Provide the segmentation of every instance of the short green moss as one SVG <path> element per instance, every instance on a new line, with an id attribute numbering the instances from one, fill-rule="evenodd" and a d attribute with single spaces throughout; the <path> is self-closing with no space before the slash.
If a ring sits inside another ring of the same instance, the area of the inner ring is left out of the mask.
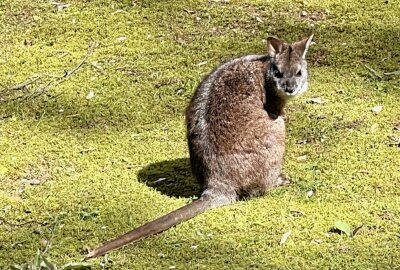
<path id="1" fill-rule="evenodd" d="M 1 88 L 23 82 L 37 74 L 61 75 L 77 66 L 86 54 L 90 40 L 98 43 L 88 61 L 74 74 L 62 83 L 48 88 L 51 97 L 42 94 L 39 98 L 0 103 L 0 219 L 8 222 L 0 222 L 0 269 L 30 260 L 55 228 L 48 256 L 58 264 L 81 260 L 86 249 L 183 205 L 199 193 L 199 188 L 190 175 L 186 143 L 183 111 L 196 86 L 211 69 L 225 59 L 239 55 L 265 52 L 262 40 L 269 34 L 291 41 L 315 32 L 315 43 L 308 54 L 311 77 L 310 92 L 288 104 L 288 133 L 285 169 L 294 185 L 270 191 L 270 195 L 211 211 L 157 236 L 110 254 L 113 269 L 203 269 L 391 269 L 400 264 L 399 146 L 392 142 L 400 138 L 400 131 L 393 128 L 400 123 L 400 98 L 399 75 L 379 80 L 365 65 L 380 73 L 399 70 L 400 53 L 400 13 L 397 1 L 335 1 L 329 0 L 279 1 L 65 1 L 71 5 L 63 9 L 48 1 L 2 0 L 0 6 L 0 99 L 16 97 L 21 91 L 6 94 Z M 329 232 L 336 220 L 342 220 L 354 227 L 365 224 L 354 238 Z M 292 234 L 284 245 L 278 245 L 281 235 L 290 230 Z M 26 88 L 33 90 L 52 78 L 47 77 Z M 323 104 L 309 103 L 310 97 L 322 97 Z M 384 109 L 376 116 L 370 109 L 381 104 Z M 159 186 L 154 181 L 167 176 L 167 181 Z M 30 221 L 37 221 L 23 226 L 11 226 Z M 99 261 L 94 260 L 95 268 L 100 268 Z M 306 196 L 309 190 L 315 191 L 311 197 Z M 85 98 L 91 90 L 94 98 Z M 306 154 L 306 161 L 296 159 Z"/>

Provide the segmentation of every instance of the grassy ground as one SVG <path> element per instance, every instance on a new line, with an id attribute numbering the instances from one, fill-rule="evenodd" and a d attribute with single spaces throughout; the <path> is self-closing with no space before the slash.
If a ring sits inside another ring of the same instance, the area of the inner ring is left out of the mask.
<path id="1" fill-rule="evenodd" d="M 91 247 L 187 203 L 199 191 L 189 172 L 183 112 L 194 89 L 206 73 L 223 60 L 233 56 L 265 52 L 263 40 L 268 35 L 275 35 L 291 42 L 315 32 L 315 43 L 309 51 L 310 91 L 288 105 L 288 134 L 285 170 L 294 182 L 292 186 L 276 189 L 266 196 L 211 211 L 159 235 L 110 254 L 112 261 L 102 267 L 117 269 L 197 269 L 400 269 L 400 81 L 399 76 L 380 76 L 400 69 L 400 2 L 396 0 L 333 1 L 329 0 L 281 1 L 109 1 L 67 1 L 68 7 L 43 1 L 1 0 L 0 5 L 0 239 L 0 269 L 32 260 L 37 249 L 45 249 L 46 241 L 51 241 L 46 254 L 51 261 L 61 264 L 80 260 Z M 5 90 L 39 74 L 63 75 L 78 66 L 77 72 L 60 80 L 54 77 L 42 77 L 22 90 Z M 335 222 L 341 220 L 353 228 L 365 224 L 354 237 L 330 232 Z M 52 95 L 5 101 L 36 90 L 48 81 L 47 91 Z M 293 232 L 282 246 L 278 243 L 284 233 Z M 91 55 L 86 54 L 91 41 L 98 43 Z M 313 97 L 322 97 L 323 104 L 308 102 Z M 94 269 L 101 269 L 101 260 L 93 260 Z M 158 185 L 151 184 L 162 176 L 168 179 Z M 379 105 L 384 107 L 379 114 L 370 110 Z M 78 65 L 85 55 L 89 56 L 82 66 Z M 365 64 L 377 73 L 367 70 Z"/>

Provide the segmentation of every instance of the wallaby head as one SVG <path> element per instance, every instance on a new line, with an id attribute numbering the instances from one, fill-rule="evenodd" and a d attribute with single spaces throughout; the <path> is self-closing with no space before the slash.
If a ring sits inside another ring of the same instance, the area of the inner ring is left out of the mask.
<path id="1" fill-rule="evenodd" d="M 308 87 L 308 83 L 307 79 L 308 75 L 307 70 L 307 63 L 305 57 L 309 46 L 312 40 L 313 36 L 312 34 L 311 36 L 295 43 L 289 44 L 274 37 L 267 37 L 267 45 L 268 55 L 273 58 L 272 64 L 270 66 L 270 78 L 275 82 L 278 93 L 286 99 L 299 95 L 306 91 Z"/>

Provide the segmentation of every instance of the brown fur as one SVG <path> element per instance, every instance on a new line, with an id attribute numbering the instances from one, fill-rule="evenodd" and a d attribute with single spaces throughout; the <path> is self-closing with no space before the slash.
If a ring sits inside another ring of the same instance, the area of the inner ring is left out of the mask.
<path id="1" fill-rule="evenodd" d="M 216 194 L 222 200 L 221 195 L 229 203 L 240 198 L 264 194 L 267 189 L 278 184 L 277 180 L 280 173 L 283 159 L 285 135 L 284 120 L 280 117 L 272 119 L 264 108 L 266 103 L 266 95 L 264 87 L 269 66 L 267 56 L 254 61 L 239 61 L 220 71 L 211 88 L 219 91 L 211 91 L 207 100 L 199 102 L 199 97 L 202 93 L 202 85 L 198 88 L 186 112 L 188 139 L 192 168 L 195 175 L 203 184 L 206 194 Z M 283 112 L 284 100 L 269 101 L 269 109 L 279 116 Z M 207 131 L 199 122 L 197 110 L 198 106 L 206 107 Z M 197 135 L 205 133 L 201 138 Z"/>
<path id="2" fill-rule="evenodd" d="M 187 136 L 192 171 L 204 190 L 200 199 L 129 232 L 114 240 L 110 241 L 90 252 L 85 259 L 93 258 L 124 245 L 161 232 L 175 225 L 212 208 L 232 203 L 239 199 L 262 195 L 270 189 L 288 182 L 281 174 L 285 148 L 285 124 L 282 116 L 284 107 L 288 99 L 307 90 L 307 67 L 304 57 L 312 37 L 290 45 L 270 36 L 267 41 L 268 55 L 254 55 L 233 59 L 220 66 L 208 75 L 196 90 L 186 112 Z"/>

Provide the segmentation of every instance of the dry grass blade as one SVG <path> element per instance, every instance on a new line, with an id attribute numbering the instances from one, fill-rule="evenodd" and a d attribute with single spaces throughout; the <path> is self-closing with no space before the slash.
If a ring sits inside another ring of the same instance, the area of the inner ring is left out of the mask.
<path id="1" fill-rule="evenodd" d="M 367 65 L 365 63 L 364 65 L 370 73 L 376 77 L 377 78 L 381 80 L 383 79 L 383 76 L 379 74 L 377 74 L 379 73 Z"/>
<path id="2" fill-rule="evenodd" d="M 280 245 L 283 245 L 288 239 L 292 233 L 292 231 L 287 231 L 289 232 L 284 233 L 281 238 L 279 242 Z"/>
<path id="3" fill-rule="evenodd" d="M 40 79 L 41 79 L 42 76 L 37 76 L 22 83 L 8 87 L 8 88 L 3 89 L 3 91 L 14 91 L 23 89 L 32 84 Z"/>
<path id="4" fill-rule="evenodd" d="M 400 75 L 400 70 L 397 71 L 389 72 L 382 73 L 384 74 L 382 75 L 389 76 L 393 76 Z"/>
<path id="5" fill-rule="evenodd" d="M 0 219 L 0 225 L 4 224 L 4 225 L 12 227 L 21 227 L 33 224 L 37 224 L 42 226 L 46 226 L 49 224 L 46 222 L 44 222 L 33 220 L 20 223 L 14 223 L 7 221 L 4 219 Z"/>

